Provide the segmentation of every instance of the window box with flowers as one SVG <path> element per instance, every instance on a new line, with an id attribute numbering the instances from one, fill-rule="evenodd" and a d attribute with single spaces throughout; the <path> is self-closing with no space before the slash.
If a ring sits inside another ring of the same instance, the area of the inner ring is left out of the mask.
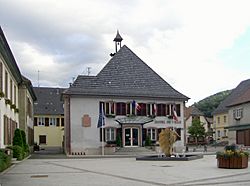
<path id="1" fill-rule="evenodd" d="M 19 109 L 17 108 L 15 108 L 14 111 L 15 113 L 19 113 Z"/>
<path id="2" fill-rule="evenodd" d="M 12 104 L 11 100 L 6 98 L 5 101 L 6 106 L 7 104 L 12 105 Z"/>
<path id="3" fill-rule="evenodd" d="M 10 108 L 11 106 L 11 109 L 15 110 L 16 109 L 16 105 L 15 104 L 11 104 Z"/>
<path id="4" fill-rule="evenodd" d="M 115 114 L 106 114 L 105 116 L 108 118 L 115 118 Z"/>
<path id="5" fill-rule="evenodd" d="M 4 97 L 5 95 L 1 90 L 0 93 L 0 99 Z"/>
<path id="6" fill-rule="evenodd" d="M 224 152 L 218 152 L 216 153 L 217 163 L 218 168 L 238 169 L 247 168 L 248 166 L 248 161 L 249 153 L 240 149 L 234 144 L 226 146 Z"/>

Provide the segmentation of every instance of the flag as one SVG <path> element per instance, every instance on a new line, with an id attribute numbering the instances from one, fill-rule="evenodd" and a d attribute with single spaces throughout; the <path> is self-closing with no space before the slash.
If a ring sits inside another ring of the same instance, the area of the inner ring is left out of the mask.
<path id="1" fill-rule="evenodd" d="M 157 104 L 153 104 L 153 115 L 156 115 L 157 111 Z"/>
<path id="2" fill-rule="evenodd" d="M 101 102 L 99 104 L 99 117 L 98 121 L 97 128 L 104 127 L 105 123 L 104 107 L 104 104 L 105 103 Z"/>
<path id="3" fill-rule="evenodd" d="M 132 106 L 134 108 L 136 108 L 136 110 L 139 110 L 137 111 L 141 110 L 141 106 L 134 100 L 133 99 Z"/>
<path id="4" fill-rule="evenodd" d="M 178 118 L 176 110 L 176 106 L 175 103 L 172 107 L 172 115 L 174 120 L 177 121 L 178 121 Z"/>

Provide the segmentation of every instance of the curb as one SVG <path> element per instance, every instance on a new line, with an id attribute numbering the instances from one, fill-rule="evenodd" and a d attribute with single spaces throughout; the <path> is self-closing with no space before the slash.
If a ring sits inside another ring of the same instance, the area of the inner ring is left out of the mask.
<path id="1" fill-rule="evenodd" d="M 5 174 L 16 165 L 14 164 L 11 165 L 11 166 L 4 170 L 5 171 L 0 172 L 0 176 L 4 175 Z"/>
<path id="2" fill-rule="evenodd" d="M 0 175 L 3 175 L 11 169 L 17 164 L 22 162 L 23 161 L 24 161 L 30 157 L 32 155 L 30 155 L 28 156 L 22 160 L 21 161 L 13 160 L 15 158 L 12 159 L 11 166 L 4 170 L 5 171 L 0 172 Z"/>

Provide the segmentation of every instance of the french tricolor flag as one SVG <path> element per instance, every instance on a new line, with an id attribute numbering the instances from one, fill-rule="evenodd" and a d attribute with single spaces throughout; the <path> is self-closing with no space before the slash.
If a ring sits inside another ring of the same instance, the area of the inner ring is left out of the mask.
<path id="1" fill-rule="evenodd" d="M 172 108 L 173 110 L 172 109 L 173 113 L 172 111 L 173 117 L 173 119 L 178 122 L 178 118 L 176 110 L 176 105 L 174 104 Z"/>
<path id="2" fill-rule="evenodd" d="M 153 105 L 153 114 L 156 115 L 157 111 L 157 104 L 155 102 Z"/>
<path id="3" fill-rule="evenodd" d="M 132 106 L 134 108 L 136 108 L 136 110 L 141 110 L 141 106 L 134 100 L 133 99 Z"/>

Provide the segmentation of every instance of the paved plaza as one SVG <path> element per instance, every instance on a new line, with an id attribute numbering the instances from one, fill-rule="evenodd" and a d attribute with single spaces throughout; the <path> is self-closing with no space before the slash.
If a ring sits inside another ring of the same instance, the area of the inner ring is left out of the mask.
<path id="1" fill-rule="evenodd" d="M 190 161 L 164 161 L 136 161 L 135 158 L 92 158 L 70 159 L 28 159 L 16 164 L 6 171 L 0 174 L 0 180 L 1 186 L 71 186 L 69 185 L 78 186 L 92 185 L 101 186 L 113 186 L 111 185 L 125 186 L 136 185 L 134 186 L 175 185 L 250 185 L 250 168 L 244 169 L 218 169 L 215 155 L 205 155 L 203 159 L 201 159 Z"/>

